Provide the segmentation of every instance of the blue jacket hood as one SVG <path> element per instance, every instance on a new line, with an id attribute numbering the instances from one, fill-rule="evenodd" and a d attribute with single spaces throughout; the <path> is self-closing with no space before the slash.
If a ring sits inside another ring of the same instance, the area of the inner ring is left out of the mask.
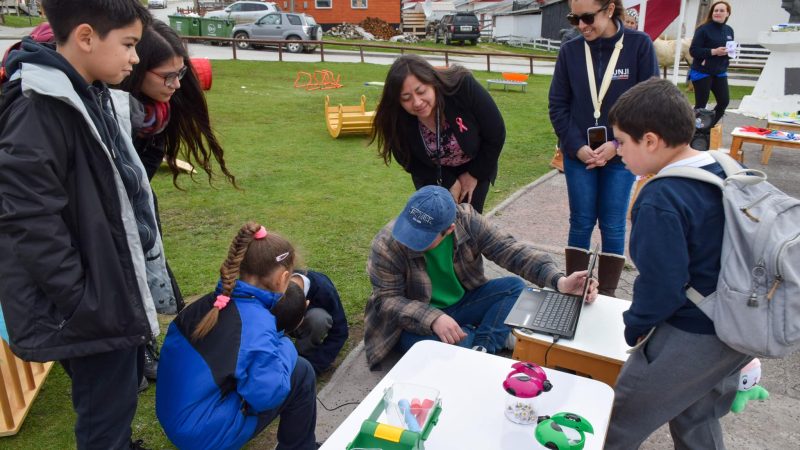
<path id="1" fill-rule="evenodd" d="M 231 297 L 236 298 L 254 299 L 263 304 L 269 311 L 274 306 L 283 295 L 283 294 L 261 289 L 247 283 L 241 280 L 236 280 L 236 282 Z M 217 285 L 215 292 L 215 296 L 222 293 L 222 284 L 220 279 Z"/>

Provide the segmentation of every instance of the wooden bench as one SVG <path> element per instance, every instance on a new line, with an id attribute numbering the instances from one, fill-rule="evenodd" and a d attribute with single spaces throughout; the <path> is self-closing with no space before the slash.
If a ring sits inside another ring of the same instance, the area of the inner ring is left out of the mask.
<path id="1" fill-rule="evenodd" d="M 774 146 L 796 149 L 800 150 L 800 140 L 796 141 L 792 141 L 768 138 L 762 135 L 743 131 L 739 126 L 732 131 L 732 141 L 730 151 L 730 156 L 742 163 L 743 159 L 742 145 L 745 143 L 752 143 L 762 145 L 762 152 L 761 165 L 767 165 Z"/>
<path id="2" fill-rule="evenodd" d="M 7 436 L 17 434 L 35 398 L 43 384 L 53 364 L 52 362 L 44 363 L 39 363 L 22 361 L 13 354 L 5 341 L 0 338 L 0 436 Z"/>
<path id="3" fill-rule="evenodd" d="M 497 79 L 487 79 L 487 89 L 491 89 L 491 86 L 494 84 L 503 86 L 503 90 L 507 91 L 509 86 L 516 86 L 520 87 L 522 92 L 526 92 L 527 82 Z"/>
<path id="4" fill-rule="evenodd" d="M 340 104 L 336 106 L 330 106 L 330 101 L 329 96 L 325 96 L 325 118 L 327 127 L 330 134 L 333 138 L 337 138 L 343 134 L 367 134 L 371 133 L 375 111 L 366 111 L 366 97 L 362 94 L 360 104 L 356 106 L 344 106 Z"/>

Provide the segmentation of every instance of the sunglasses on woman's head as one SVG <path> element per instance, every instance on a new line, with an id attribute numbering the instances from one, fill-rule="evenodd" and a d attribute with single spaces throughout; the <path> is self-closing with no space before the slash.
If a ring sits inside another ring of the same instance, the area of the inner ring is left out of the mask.
<path id="1" fill-rule="evenodd" d="M 604 11 L 608 8 L 610 1 L 609 0 L 597 11 L 594 13 L 586 13 L 578 15 L 571 13 L 567 14 L 566 18 L 572 26 L 578 26 L 580 21 L 587 25 L 593 25 L 596 15 Z"/>

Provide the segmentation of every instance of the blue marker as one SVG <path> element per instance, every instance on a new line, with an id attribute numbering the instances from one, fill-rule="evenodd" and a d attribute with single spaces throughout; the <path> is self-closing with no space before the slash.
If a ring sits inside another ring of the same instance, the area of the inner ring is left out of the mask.
<path id="1" fill-rule="evenodd" d="M 405 399 L 398 400 L 398 405 L 404 417 L 408 430 L 414 432 L 419 432 L 421 431 L 418 423 L 415 417 L 411 411 L 411 407 L 409 401 Z"/>

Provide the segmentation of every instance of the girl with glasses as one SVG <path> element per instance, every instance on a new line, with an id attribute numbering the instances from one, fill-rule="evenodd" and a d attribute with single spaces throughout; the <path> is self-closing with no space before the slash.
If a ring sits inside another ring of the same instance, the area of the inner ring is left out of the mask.
<path id="1" fill-rule="evenodd" d="M 134 67 L 131 75 L 122 82 L 120 87 L 131 95 L 124 98 L 129 101 L 131 133 L 134 146 L 151 181 L 162 161 L 166 161 L 176 186 L 180 170 L 177 164 L 180 147 L 184 149 L 183 158 L 196 167 L 201 167 L 207 174 L 210 183 L 213 175 L 212 160 L 216 161 L 225 178 L 235 186 L 235 178 L 227 169 L 223 156 L 223 150 L 212 130 L 206 101 L 190 59 L 177 33 L 162 21 L 154 20 L 151 26 L 144 30 L 141 39 L 136 46 L 140 61 Z M 157 377 L 158 355 L 156 342 L 153 340 L 147 344 L 144 356 L 144 377 L 154 381 Z M 176 312 L 183 308 L 183 298 L 175 278 L 167 263 L 166 268 L 170 276 L 172 294 L 176 300 Z M 146 389 L 147 381 L 143 377 L 140 390 Z M 156 218 L 160 229 L 160 222 L 156 201 Z"/>
<path id="2" fill-rule="evenodd" d="M 587 269 L 591 237 L 595 226 L 599 223 L 602 245 L 598 270 L 599 292 L 613 297 L 625 262 L 624 250 L 627 206 L 634 175 L 627 170 L 616 152 L 617 144 L 607 120 L 608 111 L 622 94 L 637 83 L 659 74 L 655 52 L 650 38 L 642 32 L 624 28 L 622 21 L 624 10 L 622 0 L 569 0 L 570 12 L 566 19 L 580 30 L 580 36 L 562 44 L 558 57 L 549 94 L 549 113 L 563 156 L 570 211 L 570 226 L 567 246 L 565 250 L 567 274 Z"/>

